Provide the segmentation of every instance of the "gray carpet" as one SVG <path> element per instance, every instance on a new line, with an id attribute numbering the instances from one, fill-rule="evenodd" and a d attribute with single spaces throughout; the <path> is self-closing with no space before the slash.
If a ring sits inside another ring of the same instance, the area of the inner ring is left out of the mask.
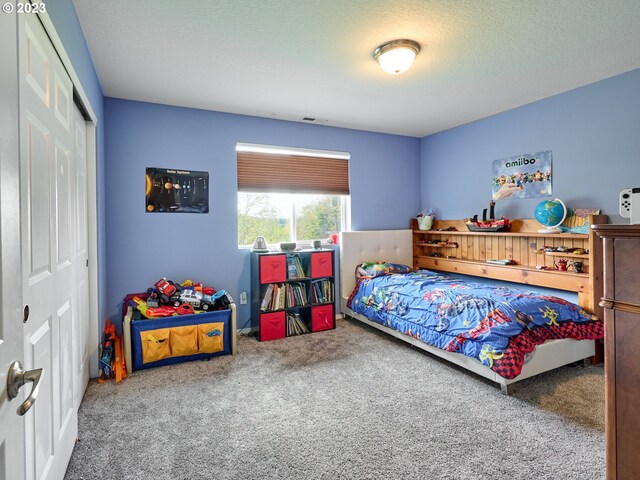
<path id="1" fill-rule="evenodd" d="M 333 331 L 259 344 L 254 338 L 239 337 L 239 354 L 137 372 L 119 385 L 90 383 L 79 412 L 79 437 L 65 479 L 258 479 L 286 478 L 301 479 L 604 479 L 604 417 L 603 372 L 602 367 L 565 367 L 517 384 L 511 397 L 504 397 L 493 384 L 354 321 L 341 320 Z"/>

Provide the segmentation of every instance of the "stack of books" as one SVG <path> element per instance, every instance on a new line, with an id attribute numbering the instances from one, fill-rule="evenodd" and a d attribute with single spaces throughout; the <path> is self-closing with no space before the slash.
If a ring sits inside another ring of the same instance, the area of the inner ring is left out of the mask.
<path id="1" fill-rule="evenodd" d="M 305 274 L 302 265 L 299 254 L 287 254 L 287 271 L 288 279 L 293 279 L 304 278 Z"/>
<path id="2" fill-rule="evenodd" d="M 286 307 L 290 307 L 303 306 L 308 304 L 307 298 L 306 289 L 304 284 L 295 282 L 297 283 L 290 283 L 286 285 L 287 294 L 286 295 Z"/>
<path id="3" fill-rule="evenodd" d="M 310 333 L 309 327 L 307 325 L 302 319 L 299 314 L 295 313 L 287 313 L 286 335 L 289 336 L 298 335 L 308 333 Z"/>
<path id="4" fill-rule="evenodd" d="M 269 284 L 265 292 L 261 305 L 260 310 L 263 311 L 270 311 L 277 310 L 285 308 L 286 296 L 286 285 Z"/>
<path id="5" fill-rule="evenodd" d="M 334 301 L 333 296 L 333 285 L 331 280 L 325 279 L 316 280 L 311 282 L 312 290 L 312 299 L 313 303 L 331 303 Z"/>

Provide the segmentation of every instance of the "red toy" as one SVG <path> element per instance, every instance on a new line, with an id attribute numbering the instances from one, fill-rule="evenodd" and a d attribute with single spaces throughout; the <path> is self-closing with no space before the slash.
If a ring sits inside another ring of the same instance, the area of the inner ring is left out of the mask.
<path id="1" fill-rule="evenodd" d="M 147 308 L 144 313 L 148 318 L 152 318 L 167 317 L 174 315 L 176 312 L 175 308 L 170 306 L 160 306 L 158 307 L 153 307 Z"/>
<path id="2" fill-rule="evenodd" d="M 120 383 L 127 376 L 121 339 L 116 333 L 115 326 L 108 320 L 106 320 L 103 336 L 103 342 L 100 349 L 100 366 L 101 372 L 98 381 L 101 383 L 110 378 L 115 378 L 116 383 Z"/>
<path id="3" fill-rule="evenodd" d="M 175 307 L 175 312 L 179 315 L 186 315 L 195 314 L 194 309 L 192 305 L 188 304 L 185 303 L 176 308 Z"/>
<path id="4" fill-rule="evenodd" d="M 164 277 L 154 284 L 155 288 L 162 294 L 166 295 L 167 297 L 171 297 L 175 293 L 177 289 L 174 284 L 167 281 L 166 277 Z"/>

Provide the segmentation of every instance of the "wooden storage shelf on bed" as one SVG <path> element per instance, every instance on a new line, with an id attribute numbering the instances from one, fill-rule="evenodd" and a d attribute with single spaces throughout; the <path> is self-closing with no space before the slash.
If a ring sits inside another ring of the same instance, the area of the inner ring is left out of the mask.
<path id="1" fill-rule="evenodd" d="M 463 220 L 435 220 L 431 230 L 417 230 L 417 220 L 412 219 L 410 224 L 413 234 L 413 263 L 414 267 L 483 277 L 576 292 L 579 305 L 601 317 L 603 312 L 598 302 L 602 295 L 602 258 L 601 247 L 592 234 L 567 233 L 543 234 L 536 231 L 541 227 L 534 219 L 511 220 L 509 232 L 469 232 Z M 558 257 L 583 261 L 582 272 L 552 270 Z M 589 251 L 589 254 L 574 254 L 562 252 L 543 252 L 545 246 L 554 247 L 581 248 Z M 428 240 L 438 240 L 458 247 L 447 246 L 437 251 L 440 255 L 432 256 L 434 244 L 426 244 Z M 592 215 L 589 219 L 590 225 L 607 223 L 608 217 L 604 215 Z M 499 265 L 487 263 L 488 260 L 513 260 L 515 265 Z M 441 231 L 452 226 L 456 231 Z M 549 269 L 537 269 L 538 265 Z"/>

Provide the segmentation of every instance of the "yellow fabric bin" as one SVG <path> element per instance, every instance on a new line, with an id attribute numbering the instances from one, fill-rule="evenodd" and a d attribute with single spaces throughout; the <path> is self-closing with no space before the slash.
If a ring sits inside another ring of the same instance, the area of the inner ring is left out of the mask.
<path id="1" fill-rule="evenodd" d="M 198 348 L 197 329 L 195 325 L 189 325 L 191 326 L 174 327 L 170 328 L 170 339 L 171 355 L 175 357 L 178 356 L 192 355 L 198 353 Z"/>
<path id="2" fill-rule="evenodd" d="M 215 323 L 209 323 L 197 325 L 198 337 L 198 353 L 215 353 L 224 350 L 224 322 L 217 322 Z"/>
<path id="3" fill-rule="evenodd" d="M 161 360 L 171 356 L 170 341 L 170 328 L 162 328 L 164 329 L 149 330 L 140 332 L 140 337 L 141 339 L 143 363 L 149 363 Z"/>

